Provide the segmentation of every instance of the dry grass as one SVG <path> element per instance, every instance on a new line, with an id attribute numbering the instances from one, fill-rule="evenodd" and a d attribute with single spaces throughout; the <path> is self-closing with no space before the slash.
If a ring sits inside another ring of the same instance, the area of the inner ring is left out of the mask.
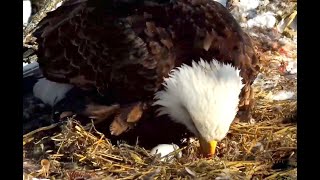
<path id="1" fill-rule="evenodd" d="M 217 177 L 232 179 L 274 179 L 282 177 L 286 177 L 290 179 L 295 179 L 296 173 L 296 161 L 295 157 L 296 149 L 296 124 L 284 124 L 278 121 L 264 121 L 253 124 L 245 124 L 241 123 L 233 124 L 227 137 L 219 144 L 218 151 L 218 156 L 213 159 L 203 159 L 198 156 L 198 142 L 194 141 L 186 147 L 181 148 L 183 152 L 183 157 L 179 159 L 175 159 L 172 163 L 160 161 L 158 157 L 150 155 L 148 151 L 138 146 L 132 146 L 125 144 L 121 144 L 116 146 L 112 145 L 104 135 L 96 131 L 93 125 L 83 127 L 75 119 L 70 119 L 66 122 L 48 127 L 34 133 L 24 135 L 24 172 L 26 176 L 39 177 L 44 177 L 46 172 L 49 172 L 51 179 L 76 179 L 80 177 L 85 177 L 85 179 L 201 179 L 220 179 Z M 40 161 L 44 159 L 48 159 L 50 163 L 49 169 L 40 165 Z M 280 170 L 274 170 L 278 164 Z"/>

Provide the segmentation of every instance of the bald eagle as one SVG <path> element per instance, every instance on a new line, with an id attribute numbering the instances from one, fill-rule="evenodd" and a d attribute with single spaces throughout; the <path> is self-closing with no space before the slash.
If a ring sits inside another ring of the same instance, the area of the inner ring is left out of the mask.
<path id="1" fill-rule="evenodd" d="M 103 113 L 102 120 L 114 113 L 118 113 L 118 117 L 125 115 L 127 122 L 137 122 L 145 109 L 155 109 L 159 116 L 166 114 L 174 121 L 182 124 L 199 138 L 203 154 L 210 156 L 214 155 L 217 142 L 225 137 L 235 117 L 245 114 L 244 118 L 249 118 L 253 93 L 251 86 L 259 71 L 259 62 L 250 38 L 242 29 L 227 9 L 220 4 L 211 0 L 85 0 L 68 0 L 62 6 L 51 12 L 39 23 L 39 27 L 33 35 L 37 38 L 38 48 L 38 62 L 44 76 L 49 80 L 62 83 L 67 83 L 88 91 L 96 91 L 114 105 Z M 90 107 L 86 110 L 90 113 L 94 108 Z"/>

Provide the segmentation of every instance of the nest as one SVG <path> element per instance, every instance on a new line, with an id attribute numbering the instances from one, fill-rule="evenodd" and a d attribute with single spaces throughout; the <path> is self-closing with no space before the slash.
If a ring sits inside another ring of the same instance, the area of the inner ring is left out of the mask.
<path id="1" fill-rule="evenodd" d="M 198 141 L 192 141 L 189 145 L 178 150 L 172 153 L 183 152 L 183 157 L 170 162 L 163 161 L 157 156 L 150 155 L 150 152 L 138 146 L 132 146 L 125 144 L 112 145 L 108 139 L 94 128 L 93 124 L 87 126 L 83 126 L 73 118 L 65 122 L 41 128 L 24 135 L 24 171 L 25 179 L 33 177 L 47 177 L 50 175 L 51 179 L 169 179 L 255 179 L 272 179 L 280 177 L 291 177 L 293 180 L 296 175 L 296 126 L 293 124 L 285 124 L 281 122 L 266 121 L 253 124 L 236 123 L 232 125 L 229 134 L 223 141 L 219 143 L 217 155 L 214 159 L 206 159 L 199 157 L 198 146 Z"/>

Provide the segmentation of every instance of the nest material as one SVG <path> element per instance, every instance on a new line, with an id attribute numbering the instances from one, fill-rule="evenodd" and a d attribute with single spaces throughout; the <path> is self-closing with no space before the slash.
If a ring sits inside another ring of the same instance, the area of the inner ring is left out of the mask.
<path id="1" fill-rule="evenodd" d="M 236 179 L 268 178 L 287 177 L 295 178 L 296 174 L 296 161 L 295 157 L 296 151 L 296 126 L 292 124 L 284 124 L 280 122 L 274 122 L 268 121 L 251 124 L 245 124 L 241 123 L 233 124 L 229 134 L 219 145 L 217 152 L 217 157 L 213 159 L 204 159 L 198 156 L 198 142 L 194 141 L 187 146 L 180 149 L 183 153 L 183 157 L 170 163 L 160 161 L 159 157 L 150 155 L 148 151 L 138 146 L 131 146 L 126 144 L 112 145 L 104 135 L 96 131 L 93 125 L 84 127 L 74 119 L 70 119 L 61 125 L 55 124 L 27 134 L 24 137 L 24 174 L 35 177 L 45 177 L 46 172 L 51 178 L 62 179 L 102 179 L 107 177 L 111 179 L 205 179 L 223 178 Z M 50 167 L 46 169 L 39 161 L 46 159 L 50 162 Z"/>

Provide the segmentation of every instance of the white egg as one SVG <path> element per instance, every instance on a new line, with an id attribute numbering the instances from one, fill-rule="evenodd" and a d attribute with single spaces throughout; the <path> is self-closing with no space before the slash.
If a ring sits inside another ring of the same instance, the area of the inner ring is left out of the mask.
<path id="1" fill-rule="evenodd" d="M 177 151 L 175 150 L 180 149 L 178 148 L 180 147 L 175 144 L 160 144 L 158 145 L 151 150 L 150 154 L 154 155 L 159 154 L 160 154 L 160 157 L 163 157 L 171 153 L 172 152 Z M 160 160 L 162 161 L 166 161 L 166 159 L 171 160 L 168 162 L 171 162 L 173 158 L 172 156 L 167 157 L 169 158 L 164 158 Z M 180 152 L 176 154 L 176 158 L 180 158 L 182 157 L 182 153 L 180 150 Z"/>

